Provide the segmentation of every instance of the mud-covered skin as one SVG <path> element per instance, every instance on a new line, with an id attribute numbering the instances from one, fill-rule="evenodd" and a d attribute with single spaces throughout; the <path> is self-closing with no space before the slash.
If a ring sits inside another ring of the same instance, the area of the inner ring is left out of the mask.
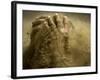
<path id="1" fill-rule="evenodd" d="M 68 18 L 68 17 L 62 15 L 56 14 L 52 16 L 42 16 L 35 19 L 35 21 L 31 24 L 33 24 L 32 26 L 31 39 L 30 45 L 29 47 L 24 54 L 23 59 L 23 68 L 26 69 L 42 68 L 46 68 L 63 67 L 68 67 L 77 66 L 77 65 L 79 66 L 86 65 L 86 61 L 82 61 L 84 62 L 78 64 L 74 59 L 73 52 L 71 51 L 69 42 L 71 34 L 70 36 L 69 34 L 72 30 L 73 26 L 69 19 Z"/>

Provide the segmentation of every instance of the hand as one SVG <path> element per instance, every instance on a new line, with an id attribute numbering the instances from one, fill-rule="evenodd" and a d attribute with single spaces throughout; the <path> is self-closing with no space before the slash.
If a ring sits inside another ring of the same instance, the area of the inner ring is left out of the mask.
<path id="1" fill-rule="evenodd" d="M 69 64 L 67 60 L 66 62 L 66 56 L 65 52 L 66 53 L 64 49 L 64 46 L 67 46 L 64 44 L 68 44 L 68 33 L 72 27 L 70 26 L 69 25 L 69 21 L 67 17 L 66 16 L 62 16 L 57 14 L 53 16 L 43 16 L 36 19 L 33 23 L 33 28 L 31 36 L 31 44 L 35 51 L 33 56 L 31 60 L 32 62 L 32 67 L 49 67 L 64 66 L 68 66 Z M 33 62 L 34 61 L 36 62 Z"/>
<path id="2" fill-rule="evenodd" d="M 52 17 L 48 17 L 48 22 L 49 23 L 45 22 L 46 27 L 50 29 L 47 29 L 51 31 L 50 35 L 49 33 L 49 37 L 51 40 L 49 42 L 49 48 L 51 53 L 49 54 L 52 54 L 51 57 L 52 55 L 51 59 L 53 60 L 51 64 L 51 66 L 55 67 L 60 66 L 58 67 L 63 66 L 69 66 L 70 64 L 70 60 L 69 62 L 67 58 L 68 56 L 66 58 L 67 50 L 68 49 L 63 49 L 68 47 L 68 35 L 69 29 L 72 27 L 68 25 L 68 18 L 64 16 L 61 16 L 57 14 L 56 15 Z M 49 40 L 47 38 L 44 39 Z M 46 45 L 48 45 L 47 43 Z"/>

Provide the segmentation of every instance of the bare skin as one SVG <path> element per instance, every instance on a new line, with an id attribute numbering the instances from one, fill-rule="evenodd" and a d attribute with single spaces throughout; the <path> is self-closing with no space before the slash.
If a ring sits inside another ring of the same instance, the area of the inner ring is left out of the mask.
<path id="1" fill-rule="evenodd" d="M 70 67 L 75 65 L 75 62 L 73 62 L 73 57 L 71 53 L 70 54 L 68 50 L 69 44 L 69 32 L 72 30 L 73 26 L 67 16 L 59 15 L 60 14 L 56 14 L 52 16 L 43 16 L 36 18 L 34 22 L 33 23 L 31 36 L 31 40 L 30 45 L 26 52 L 24 53 L 24 57 L 23 61 L 24 65 L 23 68 L 26 69 L 42 68 L 46 68 L 63 67 Z"/>

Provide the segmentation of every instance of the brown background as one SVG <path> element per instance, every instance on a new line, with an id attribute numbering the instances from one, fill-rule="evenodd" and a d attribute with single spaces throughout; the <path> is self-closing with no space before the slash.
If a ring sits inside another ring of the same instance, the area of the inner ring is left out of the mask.
<path id="1" fill-rule="evenodd" d="M 51 15 L 59 12 L 52 12 L 38 11 L 25 11 L 27 10 L 23 11 L 23 47 L 24 51 L 25 49 L 29 44 L 30 40 L 30 35 L 32 27 L 32 21 L 37 17 L 41 15 Z M 60 13 L 65 15 L 68 16 L 71 21 L 75 27 L 76 28 L 78 29 L 82 27 L 87 27 L 89 28 L 85 30 L 86 33 L 89 38 L 89 34 L 90 30 L 89 27 L 90 29 L 90 14 L 80 13 L 67 13 L 69 12 L 61 13 L 60 11 Z"/>

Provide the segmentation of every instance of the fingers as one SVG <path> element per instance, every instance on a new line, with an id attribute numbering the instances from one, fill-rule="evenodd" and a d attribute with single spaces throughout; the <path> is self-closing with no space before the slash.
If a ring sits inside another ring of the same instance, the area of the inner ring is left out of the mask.
<path id="1" fill-rule="evenodd" d="M 45 20 L 43 24 L 46 29 L 49 29 L 50 28 L 47 22 Z"/>
<path id="2" fill-rule="evenodd" d="M 34 28 L 39 29 L 39 32 L 36 33 L 40 34 L 41 37 L 48 37 L 48 34 L 51 34 L 52 31 L 54 35 L 55 32 L 56 30 L 55 26 L 56 28 L 56 26 L 51 16 L 46 17 L 48 16 L 45 17 L 43 16 L 36 18 L 34 22 L 33 23 L 33 30 L 34 30 L 36 29 Z M 33 31 L 33 32 L 34 32 L 35 31 Z"/>
<path id="3" fill-rule="evenodd" d="M 67 16 L 64 16 L 63 19 L 64 26 L 67 26 L 69 20 Z"/>
<path id="4" fill-rule="evenodd" d="M 69 30 L 69 25 L 68 24 L 69 20 L 67 16 L 65 16 L 63 17 L 64 29 L 65 29 L 64 32 L 68 32 Z"/>
<path id="5" fill-rule="evenodd" d="M 47 22 L 45 20 L 42 25 L 41 34 L 39 34 L 45 37 L 51 32 L 50 29 L 50 27 L 49 27 Z"/>
<path id="6" fill-rule="evenodd" d="M 49 17 L 47 16 L 41 16 L 36 18 L 37 20 L 40 19 L 47 19 Z"/>
<path id="7" fill-rule="evenodd" d="M 36 27 L 45 21 L 45 19 L 39 19 L 37 20 L 36 18 L 36 20 L 32 22 L 32 28 L 35 28 Z"/>
<path id="8" fill-rule="evenodd" d="M 54 21 L 52 16 L 39 16 L 41 17 L 37 17 L 35 20 L 34 22 L 33 20 L 32 27 L 34 28 L 41 25 L 41 24 L 45 25 L 45 26 L 50 28 L 50 30 L 55 30 L 56 28 L 56 26 L 55 21 Z M 45 21 L 46 24 L 44 24 Z M 58 19 L 57 18 L 57 20 L 58 20 Z M 42 25 L 42 27 L 43 27 L 43 26 Z"/>
<path id="9" fill-rule="evenodd" d="M 50 27 L 49 27 L 47 22 L 45 21 L 44 20 L 42 27 L 43 25 L 43 32 L 47 33 L 50 32 Z"/>
<path id="10" fill-rule="evenodd" d="M 65 30 L 65 32 L 69 32 L 73 27 L 73 25 L 67 16 L 64 16 L 63 19 L 64 26 Z"/>
<path id="11" fill-rule="evenodd" d="M 48 16 L 48 24 L 51 30 L 55 30 L 56 28 L 56 26 L 52 18 L 53 17 Z"/>
<path id="12" fill-rule="evenodd" d="M 35 21 L 32 22 L 32 26 L 33 28 L 41 24 L 45 21 L 47 20 L 48 16 L 40 16 L 36 18 Z"/>
<path id="13" fill-rule="evenodd" d="M 56 27 L 58 28 L 62 28 L 63 26 L 63 24 L 61 16 L 56 13 L 56 15 L 54 16 L 56 20 Z"/>
<path id="14" fill-rule="evenodd" d="M 62 16 L 56 13 L 54 16 L 43 16 L 36 18 L 36 19 L 33 23 L 33 27 L 38 25 L 42 30 L 41 34 L 42 32 L 41 36 L 42 34 L 47 35 L 48 33 L 52 34 L 51 33 L 56 35 L 56 33 L 62 32 L 60 33 L 68 32 L 70 27 L 71 27 L 69 22 L 70 22 L 67 16 Z M 51 31 L 51 32 L 50 33 L 50 31 Z"/>
<path id="15" fill-rule="evenodd" d="M 41 40 L 45 37 L 46 37 L 49 32 L 50 32 L 49 27 L 50 26 L 48 26 L 46 21 L 45 20 L 42 24 L 34 28 L 33 29 L 31 35 L 31 41 L 33 39 L 35 41 L 39 41 L 36 39 L 41 39 Z"/>

